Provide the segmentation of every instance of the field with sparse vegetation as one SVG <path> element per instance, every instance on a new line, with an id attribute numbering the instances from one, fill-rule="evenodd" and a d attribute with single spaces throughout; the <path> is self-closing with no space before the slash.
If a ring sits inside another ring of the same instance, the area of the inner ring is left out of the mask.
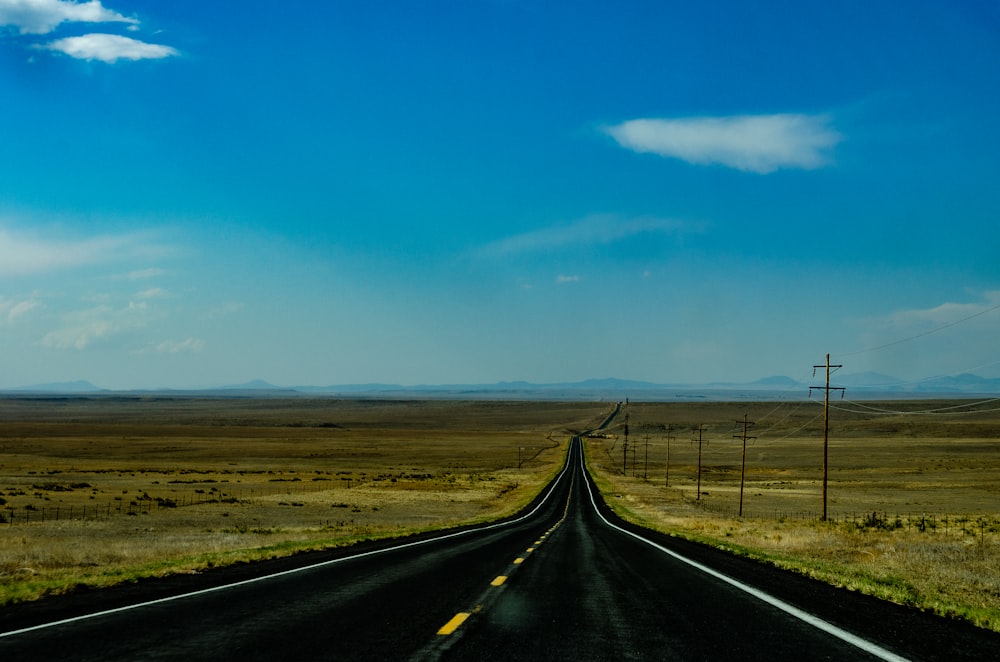
<path id="1" fill-rule="evenodd" d="M 0 398 L 0 605 L 90 586 L 99 586 L 318 549 L 502 517 L 524 506 L 561 467 L 568 441 L 576 432 L 596 428 L 613 409 L 609 403 L 336 400 L 319 398 L 104 397 Z M 958 401 L 913 401 L 843 406 L 831 414 L 827 522 L 821 522 L 822 408 L 816 403 L 632 403 L 629 412 L 629 448 L 624 452 L 624 414 L 609 428 L 585 440 L 588 463 L 608 501 L 623 516 L 652 528 L 719 546 L 843 586 L 1000 630 L 1000 414 Z M 751 421 L 743 482 L 743 514 L 739 514 L 744 414 Z M 702 429 L 700 495 L 698 491 L 698 427 Z"/>
<path id="2" fill-rule="evenodd" d="M 828 521 L 821 523 L 823 420 L 821 403 L 643 403 L 630 406 L 629 450 L 624 452 L 623 418 L 605 437 L 587 439 L 588 460 L 609 503 L 624 517 L 662 531 L 719 546 L 833 583 L 1000 631 L 1000 412 L 991 410 L 997 403 L 916 400 L 912 401 L 840 405 L 831 411 L 828 471 Z M 745 472 L 743 468 L 743 417 L 758 424 L 749 428 Z M 701 491 L 698 495 L 698 426 L 702 427 Z M 667 425 L 671 436 L 669 464 L 667 458 Z M 741 472 L 743 508 L 740 516 Z"/>
<path id="3" fill-rule="evenodd" d="M 409 402 L 289 398 L 21 398 L 0 399 L 0 605 L 68 591 L 79 585 L 100 586 L 176 572 L 196 572 L 209 567 L 498 518 L 525 506 L 561 466 L 572 431 L 596 425 L 612 408 L 607 405 L 561 403 Z"/>

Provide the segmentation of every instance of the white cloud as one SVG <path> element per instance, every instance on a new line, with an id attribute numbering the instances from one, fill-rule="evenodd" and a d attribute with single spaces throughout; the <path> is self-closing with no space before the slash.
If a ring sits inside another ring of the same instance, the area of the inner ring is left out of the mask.
<path id="1" fill-rule="evenodd" d="M 49 332 L 43 337 L 41 342 L 43 346 L 61 349 L 84 349 L 96 340 L 104 338 L 115 333 L 116 326 L 111 318 L 112 312 L 109 306 L 101 306 L 96 308 L 71 314 L 66 319 L 67 325 L 62 328 Z"/>
<path id="2" fill-rule="evenodd" d="M 87 23 L 122 22 L 137 25 L 139 20 L 124 16 L 114 11 L 104 8 L 99 0 L 80 3 L 61 0 L 0 0 L 0 26 L 12 26 L 17 28 L 21 34 L 47 34 L 64 22 L 83 22 Z"/>
<path id="3" fill-rule="evenodd" d="M 938 375 L 954 375 L 969 372 L 986 376 L 981 370 L 997 365 L 997 338 L 1000 331 L 1000 290 L 984 291 L 966 302 L 949 301 L 925 308 L 900 309 L 880 316 L 855 320 L 859 330 L 857 350 L 839 353 L 846 363 L 916 382 Z"/>
<path id="4" fill-rule="evenodd" d="M 243 303 L 235 302 L 228 302 L 212 309 L 208 310 L 205 315 L 208 318 L 213 318 L 224 317 L 241 312 L 245 307 Z"/>
<path id="5" fill-rule="evenodd" d="M 41 48 L 62 52 L 76 59 L 97 60 L 110 64 L 122 59 L 130 60 L 159 59 L 179 55 L 178 51 L 172 47 L 156 44 L 152 44 L 119 35 L 95 33 L 80 36 L 63 38 L 49 43 Z"/>
<path id="6" fill-rule="evenodd" d="M 557 276 L 556 281 L 557 284 L 564 284 L 568 283 L 579 282 L 580 278 L 578 275 L 563 275 L 561 274 Z"/>
<path id="7" fill-rule="evenodd" d="M 946 302 L 932 308 L 901 310 L 888 315 L 883 321 L 893 327 L 914 332 L 940 330 L 980 316 L 1000 308 L 1000 291 L 991 291 L 983 293 L 983 301 L 967 303 Z"/>
<path id="8" fill-rule="evenodd" d="M 770 115 L 665 119 L 635 119 L 604 129 L 623 147 L 636 152 L 657 154 L 700 165 L 719 164 L 740 170 L 764 174 L 783 168 L 815 169 L 828 164 L 827 152 L 841 140 L 840 134 L 830 128 L 828 116 L 794 114 L 776 114 Z"/>
<path id="9" fill-rule="evenodd" d="M 106 337 L 114 333 L 114 328 L 111 322 L 107 320 L 94 320 L 83 325 L 56 330 L 46 334 L 42 340 L 43 346 L 61 349 L 84 349 L 95 341 Z"/>
<path id="10" fill-rule="evenodd" d="M 71 312 L 63 316 L 61 328 L 49 332 L 40 340 L 43 346 L 58 349 L 73 349 L 82 350 L 100 343 L 106 343 L 114 337 L 141 329 L 148 325 L 150 317 L 148 304 L 144 301 L 130 302 L 125 307 L 117 308 L 107 305 L 101 305 L 89 309 Z"/>
<path id="11" fill-rule="evenodd" d="M 43 273 L 114 262 L 159 251 L 138 235 L 111 235 L 72 240 L 57 239 L 13 233 L 0 229 L 0 277 Z"/>
<path id="12" fill-rule="evenodd" d="M 137 293 L 136 292 L 135 298 L 140 299 L 155 299 L 166 298 L 170 296 L 168 291 L 162 288 L 150 288 Z"/>
<path id="13" fill-rule="evenodd" d="M 185 352 L 198 352 L 203 350 L 205 346 L 205 341 L 198 338 L 190 337 L 182 341 L 175 341 L 169 340 L 158 343 L 151 349 L 156 353 L 164 353 L 173 354 Z"/>
<path id="14" fill-rule="evenodd" d="M 0 296 L 0 321 L 6 320 L 7 323 L 12 323 L 33 310 L 43 307 L 43 303 L 33 296 L 31 298 L 18 301 Z"/>
<path id="15" fill-rule="evenodd" d="M 647 217 L 623 218 L 613 215 L 593 215 L 567 225 L 546 228 L 505 238 L 484 247 L 480 252 L 488 256 L 496 256 L 558 250 L 578 246 L 611 244 L 637 235 L 650 234 L 676 234 L 703 230 L 701 225 L 677 220 Z"/>
<path id="16" fill-rule="evenodd" d="M 148 269 L 134 270 L 123 276 L 119 276 L 115 278 L 122 278 L 133 281 L 143 279 L 161 276 L 167 274 L 166 270 L 159 268 L 146 268 Z"/>

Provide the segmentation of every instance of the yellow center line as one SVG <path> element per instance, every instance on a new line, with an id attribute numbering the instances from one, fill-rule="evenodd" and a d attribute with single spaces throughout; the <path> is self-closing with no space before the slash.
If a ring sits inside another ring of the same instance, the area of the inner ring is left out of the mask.
<path id="1" fill-rule="evenodd" d="M 473 613 L 477 613 L 482 609 L 482 605 L 477 605 L 475 609 L 471 612 L 459 612 L 454 617 L 438 630 L 437 634 L 446 636 L 455 632 Z M 568 496 L 564 514 L 562 519 L 554 525 L 534 543 L 534 546 L 527 548 L 526 553 L 532 553 L 547 537 L 553 533 L 566 518 L 569 508 L 570 501 Z M 489 584 L 494 587 L 498 587 L 504 584 L 509 577 L 506 575 L 499 575 Z M 524 562 L 525 558 L 522 556 L 514 559 L 513 565 L 517 566 Z M 571 481 L 571 489 L 573 484 L 574 477 Z"/>
<path id="2" fill-rule="evenodd" d="M 471 614 L 466 612 L 459 612 L 451 620 L 438 630 L 437 635 L 450 635 L 468 619 Z"/>

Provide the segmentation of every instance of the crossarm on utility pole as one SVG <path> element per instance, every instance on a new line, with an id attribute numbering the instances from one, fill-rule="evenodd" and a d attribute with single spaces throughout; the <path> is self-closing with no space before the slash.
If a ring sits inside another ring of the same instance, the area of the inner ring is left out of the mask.
<path id="1" fill-rule="evenodd" d="M 830 387 L 830 380 L 831 368 L 838 369 L 844 366 L 830 364 L 830 354 L 826 353 L 826 363 L 822 365 L 814 365 L 813 368 L 815 377 L 815 371 L 820 368 L 825 368 L 826 379 L 825 386 L 810 386 L 809 392 L 811 396 L 813 390 L 824 390 L 824 428 L 823 461 L 822 500 L 822 521 L 827 521 L 827 497 L 828 475 L 828 442 L 829 420 L 829 394 L 831 390 L 837 391 L 841 391 L 843 397 L 845 387 Z"/>
<path id="2" fill-rule="evenodd" d="M 757 438 L 748 436 L 748 429 L 755 423 L 748 421 L 748 414 L 745 414 L 743 420 L 743 431 L 742 435 L 733 435 L 737 439 L 742 439 L 742 457 L 741 472 L 740 489 L 739 516 L 742 517 L 743 513 L 744 480 L 745 476 L 746 452 L 747 441 L 756 439 Z"/>

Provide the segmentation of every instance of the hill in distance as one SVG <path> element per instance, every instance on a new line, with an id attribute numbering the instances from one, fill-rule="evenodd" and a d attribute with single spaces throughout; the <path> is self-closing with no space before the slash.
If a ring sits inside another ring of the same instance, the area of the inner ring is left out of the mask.
<path id="1" fill-rule="evenodd" d="M 16 388 L 10 390 L 25 392 L 58 393 L 81 393 L 100 392 L 105 390 L 86 380 L 74 380 L 76 381 L 57 382 L 34 385 Z"/>
<path id="2" fill-rule="evenodd" d="M 176 389 L 171 388 L 113 391 L 101 388 L 86 380 L 50 383 L 6 390 L 13 394 L 36 393 L 73 395 L 96 394 L 160 393 L 168 395 L 249 397 L 254 396 L 319 396 L 407 398 L 582 400 L 622 400 L 626 399 L 655 401 L 714 400 L 791 400 L 808 396 L 809 386 L 822 386 L 824 377 L 817 371 L 816 378 L 805 383 L 781 375 L 762 378 L 749 383 L 667 384 L 608 377 L 571 382 L 539 384 L 523 381 L 511 381 L 488 384 L 399 385 L 377 383 L 281 387 L 262 379 L 212 388 Z M 866 372 L 854 374 L 833 373 L 830 385 L 847 387 L 847 399 L 878 399 L 976 396 L 1000 394 L 1000 378 L 986 378 L 970 374 L 938 377 L 910 383 L 885 374 Z"/>

